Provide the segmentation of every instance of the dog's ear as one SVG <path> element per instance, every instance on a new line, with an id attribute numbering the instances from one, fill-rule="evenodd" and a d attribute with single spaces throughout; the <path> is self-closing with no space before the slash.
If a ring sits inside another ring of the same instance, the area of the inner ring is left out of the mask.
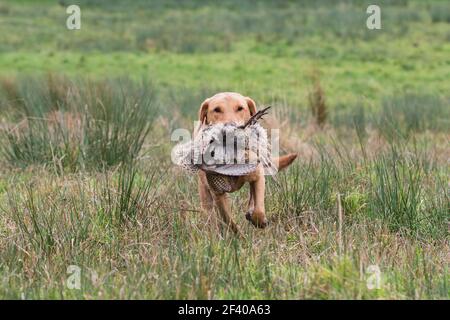
<path id="1" fill-rule="evenodd" d="M 249 108 L 250 112 L 250 115 L 254 115 L 256 112 L 256 104 L 254 100 L 249 97 L 245 97 L 245 99 Z"/>
<path id="2" fill-rule="evenodd" d="M 207 113 L 209 101 L 209 98 L 205 100 L 201 105 L 198 112 L 199 121 L 202 123 L 208 122 L 207 119 Z"/>

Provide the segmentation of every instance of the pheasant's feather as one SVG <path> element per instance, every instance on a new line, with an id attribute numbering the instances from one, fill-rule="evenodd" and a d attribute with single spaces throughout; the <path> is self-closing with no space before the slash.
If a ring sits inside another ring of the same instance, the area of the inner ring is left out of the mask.
<path id="1" fill-rule="evenodd" d="M 230 176 L 242 176 L 246 175 L 255 171 L 257 167 L 257 164 L 225 164 L 227 165 L 215 166 L 210 166 L 204 165 L 200 166 L 200 169 L 203 170 L 208 173 L 208 172 L 212 172 L 223 175 Z"/>
<path id="2" fill-rule="evenodd" d="M 270 156 L 270 145 L 268 141 L 266 130 L 260 126 L 257 121 L 268 112 L 269 107 L 258 112 L 249 119 L 244 125 L 240 126 L 233 124 L 218 124 L 206 126 L 202 126 L 200 130 L 193 141 L 175 146 L 172 153 L 175 163 L 185 169 L 191 172 L 195 172 L 201 170 L 205 172 L 207 177 L 208 182 L 211 188 L 218 192 L 229 192 L 232 190 L 237 177 L 247 175 L 253 172 L 257 169 L 258 164 L 262 164 L 265 170 L 272 174 L 276 172 Z M 258 155 L 257 159 L 249 159 L 250 154 Z M 228 138 L 231 143 L 227 143 Z"/>

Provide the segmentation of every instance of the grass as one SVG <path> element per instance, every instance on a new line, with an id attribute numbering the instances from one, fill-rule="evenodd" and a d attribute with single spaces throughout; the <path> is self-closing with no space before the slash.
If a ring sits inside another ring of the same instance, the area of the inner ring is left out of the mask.
<path id="1" fill-rule="evenodd" d="M 245 3 L 230 0 L 219 2 L 169 1 L 100 2 L 82 1 L 82 30 L 73 33 L 64 29 L 65 9 L 54 1 L 1 1 L 0 115 L 0 298 L 22 299 L 448 299 L 449 205 L 448 183 L 449 127 L 448 117 L 449 29 L 445 2 L 393 1 L 381 3 L 383 29 L 374 33 L 364 29 L 366 1 L 292 1 Z M 232 197 L 233 214 L 246 239 L 239 239 L 223 229 L 215 213 L 204 214 L 200 210 L 195 177 L 180 171 L 170 161 L 170 132 L 181 127 L 191 130 L 200 103 L 216 91 L 241 91 L 263 105 L 273 105 L 269 124 L 282 129 L 281 150 L 300 153 L 295 163 L 275 179 L 267 179 L 266 209 L 270 224 L 266 230 L 254 229 L 244 218 L 247 190 L 242 190 Z M 81 268 L 81 289 L 71 289 L 66 285 L 73 265 Z M 371 290 L 368 285 L 375 265 L 381 273 L 379 287 Z"/>
<path id="2" fill-rule="evenodd" d="M 55 297 L 66 298 L 248 298 L 446 298 L 448 291 L 443 253 L 447 248 L 445 243 L 422 241 L 414 237 L 402 237 L 386 229 L 383 219 L 370 220 L 362 214 L 359 219 L 344 214 L 344 253 L 339 253 L 334 210 L 321 214 L 306 211 L 300 216 L 285 210 L 283 218 L 275 222 L 263 233 L 244 225 L 248 240 L 241 241 L 229 234 L 221 236 L 195 214 L 188 211 L 175 211 L 169 206 L 177 204 L 176 186 L 159 181 L 162 189 L 151 191 L 167 195 L 163 198 L 146 196 L 140 184 L 132 183 L 124 190 L 120 181 L 111 185 L 104 183 L 100 189 L 109 188 L 118 194 L 116 199 L 106 196 L 88 181 L 76 177 L 61 179 L 53 175 L 33 180 L 34 193 L 25 185 L 14 185 L 7 189 L 8 206 L 3 216 L 16 231 L 2 252 L 2 273 L 12 275 L 3 279 L 2 296 L 19 299 L 22 291 L 25 298 Z M 135 211 L 127 220 L 111 220 L 116 210 L 107 210 L 111 200 L 114 208 L 120 208 L 123 199 L 128 199 L 129 189 L 138 202 L 128 201 L 133 204 L 148 202 L 150 206 L 133 205 Z M 65 287 L 66 268 L 74 263 L 83 269 L 82 290 L 70 290 Z M 367 275 L 366 270 L 370 264 L 379 264 L 383 276 L 381 289 L 368 290 L 366 286 Z M 21 292 L 9 290 L 20 283 L 22 287 Z M 92 281 L 91 272 L 96 272 L 96 280 Z M 271 205 L 276 206 L 278 202 L 271 199 Z M 13 195 L 21 195 L 20 201 Z"/>
<path id="3" fill-rule="evenodd" d="M 24 88 L 17 88 L 10 82 L 4 88 L 9 99 L 10 104 L 7 108 L 13 110 L 13 116 L 22 119 L 20 123 L 7 129 L 6 138 L 2 150 L 7 161 L 23 166 L 34 164 L 50 165 L 58 172 L 69 171 L 73 172 L 80 169 L 98 168 L 115 165 L 137 156 L 151 127 L 157 108 L 152 101 L 151 90 L 148 84 L 133 85 L 127 80 L 108 81 L 98 84 L 91 82 L 78 85 L 62 78 L 56 79 L 50 73 L 46 86 L 42 87 L 39 80 L 26 81 Z"/>

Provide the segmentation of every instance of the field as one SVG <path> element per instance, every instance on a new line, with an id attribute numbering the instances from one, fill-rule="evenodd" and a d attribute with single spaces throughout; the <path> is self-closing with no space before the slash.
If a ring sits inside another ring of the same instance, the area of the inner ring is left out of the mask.
<path id="1" fill-rule="evenodd" d="M 449 1 L 378 1 L 382 14 L 382 30 L 368 30 L 366 25 L 368 1 L 171 1 L 76 1 L 81 10 L 81 30 L 66 30 L 66 1 L 0 1 L 0 298 L 19 299 L 450 299 L 449 269 L 450 11 Z M 265 230 L 256 229 L 245 220 L 246 188 L 232 195 L 234 217 L 246 238 L 241 239 L 226 230 L 214 213 L 200 212 L 196 177 L 180 170 L 171 163 L 171 134 L 177 127 L 192 130 L 201 101 L 219 91 L 237 91 L 254 98 L 259 106 L 273 106 L 265 125 L 281 129 L 281 152 L 299 152 L 299 160 L 275 179 L 268 179 L 265 204 L 270 224 Z"/>

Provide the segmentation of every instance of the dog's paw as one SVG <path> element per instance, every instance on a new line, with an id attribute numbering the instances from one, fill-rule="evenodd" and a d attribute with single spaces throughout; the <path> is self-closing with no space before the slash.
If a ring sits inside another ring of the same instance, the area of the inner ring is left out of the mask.
<path id="1" fill-rule="evenodd" d="M 259 213 L 251 211 L 248 211 L 245 216 L 247 220 L 251 222 L 255 227 L 261 228 L 265 228 L 268 224 L 268 222 L 264 214 L 265 213 Z"/>

